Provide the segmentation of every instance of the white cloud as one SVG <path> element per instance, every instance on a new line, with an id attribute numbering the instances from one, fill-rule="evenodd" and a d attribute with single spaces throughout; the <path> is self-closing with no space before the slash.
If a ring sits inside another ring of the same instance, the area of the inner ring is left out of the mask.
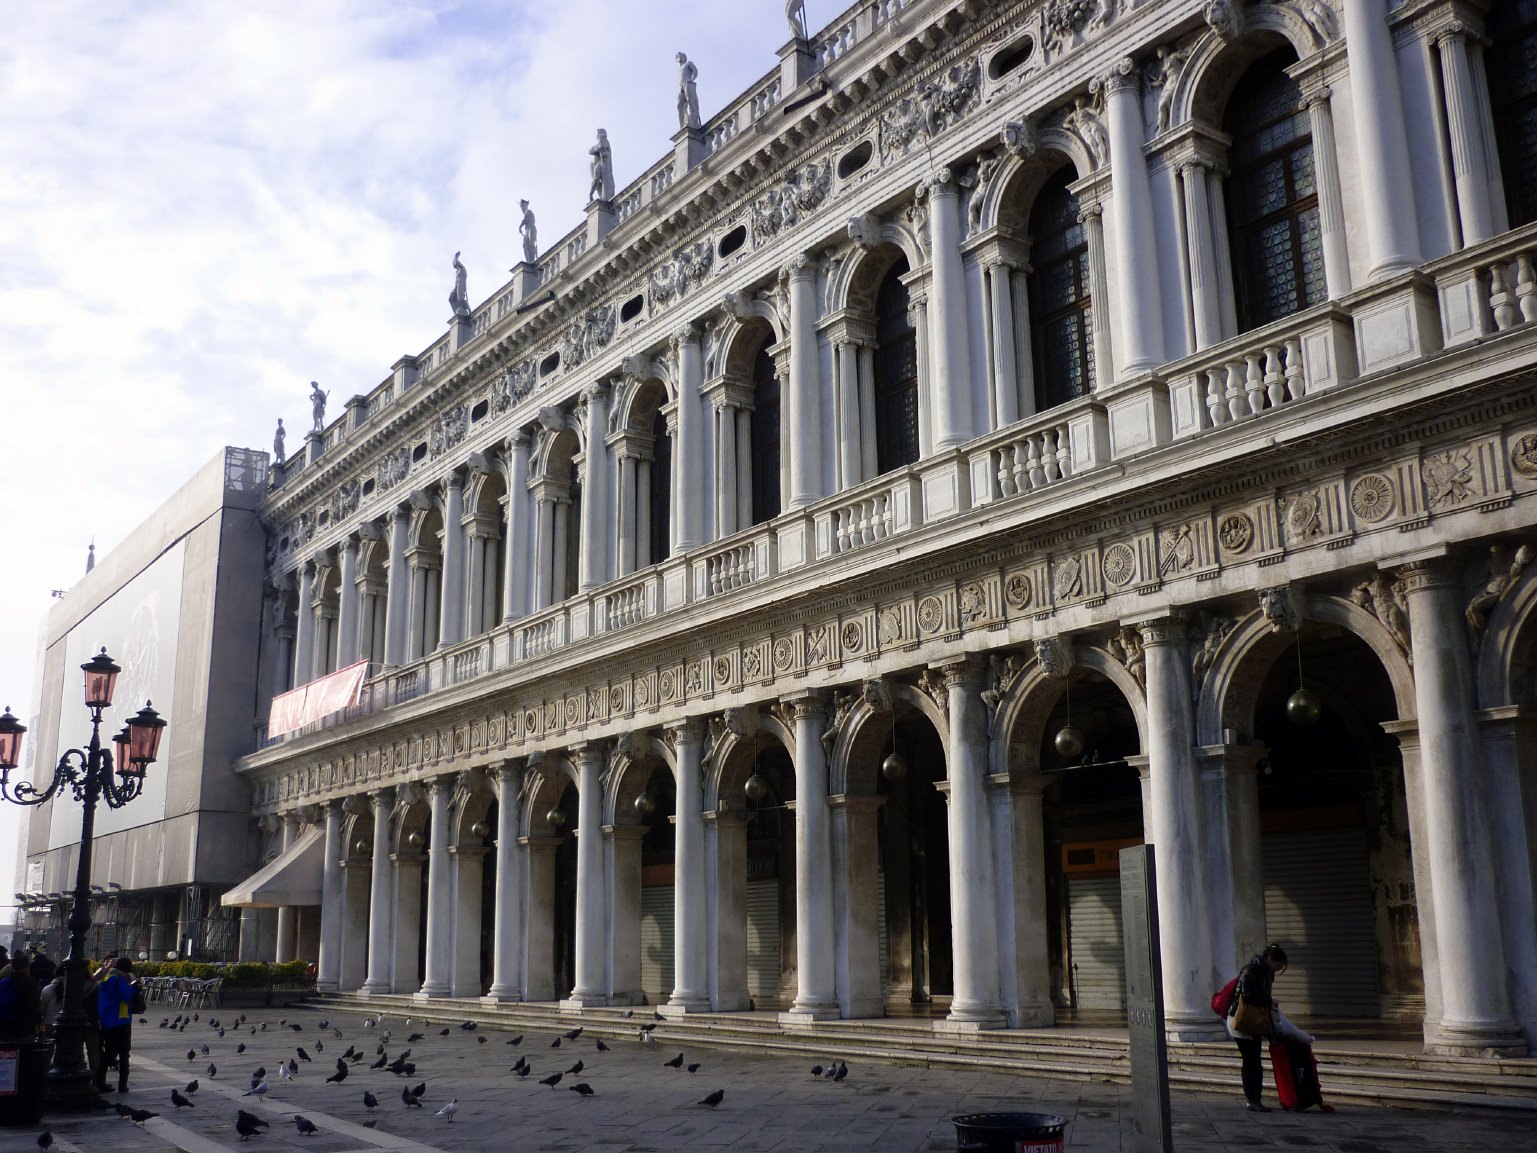
<path id="1" fill-rule="evenodd" d="M 475 302 L 499 288 L 519 254 L 517 199 L 531 200 L 545 249 L 584 219 L 588 147 L 598 126 L 608 128 L 621 187 L 664 157 L 675 129 L 676 50 L 696 60 L 706 117 L 773 70 L 786 33 L 780 0 L 487 0 L 458 2 L 57 0 L 8 10 L 0 46 L 0 149 L 8 168 L 0 187 L 0 540 L 0 704 L 30 714 L 36 634 L 54 588 L 66 588 L 81 575 L 88 541 L 110 550 L 224 444 L 269 447 L 276 416 L 295 429 L 308 426 L 307 381 L 318 378 L 337 401 L 376 386 L 401 354 L 422 349 L 443 331 L 454 250 L 463 249 Z M 824 3 L 811 17 L 827 20 L 839 9 Z"/>

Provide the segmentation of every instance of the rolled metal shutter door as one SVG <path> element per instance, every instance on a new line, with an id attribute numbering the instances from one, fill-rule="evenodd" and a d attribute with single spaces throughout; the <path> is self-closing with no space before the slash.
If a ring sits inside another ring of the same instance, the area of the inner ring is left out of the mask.
<path id="1" fill-rule="evenodd" d="M 641 985 L 651 1004 L 660 1004 L 667 1000 L 674 987 L 674 886 L 653 886 L 642 889 L 640 934 L 641 942 Z"/>
<path id="2" fill-rule="evenodd" d="M 1074 876 L 1069 879 L 1069 942 L 1073 987 L 1079 1008 L 1121 1010 L 1125 1004 L 1124 953 L 1119 876 Z"/>

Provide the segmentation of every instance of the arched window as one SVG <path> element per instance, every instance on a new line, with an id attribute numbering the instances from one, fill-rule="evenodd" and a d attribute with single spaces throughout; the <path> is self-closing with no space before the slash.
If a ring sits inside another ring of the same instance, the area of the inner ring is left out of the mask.
<path id="1" fill-rule="evenodd" d="M 1043 411 L 1089 393 L 1093 386 L 1095 353 L 1091 318 L 1092 301 L 1087 229 L 1079 220 L 1080 206 L 1070 187 L 1077 173 L 1068 165 L 1047 181 L 1035 199 L 1030 218 L 1032 269 L 1029 288 L 1037 410 Z"/>
<path id="2" fill-rule="evenodd" d="M 1231 174 L 1226 185 L 1239 329 L 1251 329 L 1295 313 L 1327 298 L 1324 261 L 1310 124 L 1298 84 L 1284 71 L 1296 58 L 1288 48 L 1262 58 L 1250 67 L 1229 99 L 1223 126 L 1233 140 L 1229 156 Z"/>
<path id="3" fill-rule="evenodd" d="M 758 351 L 753 363 L 754 406 L 751 423 L 751 446 L 752 524 L 759 524 L 773 519 L 781 512 L 780 386 L 771 357 L 765 348 Z"/>
<path id="4" fill-rule="evenodd" d="M 654 456 L 650 472 L 649 501 L 650 546 L 649 563 L 654 564 L 666 559 L 670 554 L 671 445 L 671 439 L 668 433 L 666 417 L 659 409 L 653 418 Z"/>
<path id="5" fill-rule="evenodd" d="M 905 258 L 899 258 L 885 276 L 876 296 L 876 349 L 874 355 L 877 469 L 882 474 L 915 462 L 919 459 L 918 410 L 918 373 L 916 335 L 909 318 L 909 292 L 901 277 L 909 270 Z"/>
<path id="6" fill-rule="evenodd" d="M 1537 0 L 1502 0 L 1490 9 L 1487 28 L 1491 41 L 1486 57 L 1490 95 L 1510 225 L 1515 227 L 1537 220 Z"/>

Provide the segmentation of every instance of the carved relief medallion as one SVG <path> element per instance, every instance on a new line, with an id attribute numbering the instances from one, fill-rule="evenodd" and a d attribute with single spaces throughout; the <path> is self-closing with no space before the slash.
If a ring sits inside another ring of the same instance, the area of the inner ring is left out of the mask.
<path id="1" fill-rule="evenodd" d="M 729 656 L 721 655 L 715 658 L 713 667 L 714 681 L 719 687 L 728 684 L 730 680 L 731 670 L 731 662 Z"/>
<path id="2" fill-rule="evenodd" d="M 673 670 L 667 669 L 660 672 L 659 683 L 659 689 L 660 699 L 664 702 L 670 702 L 676 698 L 676 678 Z"/>
<path id="3" fill-rule="evenodd" d="M 625 711 L 625 685 L 613 685 L 609 693 L 609 707 L 611 715 L 619 715 Z"/>
<path id="4" fill-rule="evenodd" d="M 1232 513 L 1222 518 L 1218 527 L 1218 539 L 1224 551 L 1236 554 L 1241 554 L 1247 551 L 1253 543 L 1255 527 L 1252 518 L 1245 513 Z"/>
<path id="5" fill-rule="evenodd" d="M 888 645 L 901 641 L 903 632 L 901 614 L 899 609 L 893 606 L 887 606 L 881 610 L 878 623 L 878 635 L 881 645 Z"/>
<path id="6" fill-rule="evenodd" d="M 757 678 L 762 673 L 762 664 L 760 652 L 755 648 L 744 651 L 742 659 L 742 670 L 745 678 Z"/>
<path id="7" fill-rule="evenodd" d="M 1008 604 L 1017 610 L 1026 609 L 1031 603 L 1033 594 L 1030 582 L 1027 576 L 1021 573 L 1017 573 L 1008 578 L 1005 587 L 1005 598 Z"/>
<path id="8" fill-rule="evenodd" d="M 1438 511 L 1454 507 L 1464 502 L 1472 494 L 1472 458 L 1466 450 L 1456 449 L 1428 456 L 1424 460 L 1422 470 L 1429 507 Z"/>
<path id="9" fill-rule="evenodd" d="M 1372 473 L 1358 478 L 1352 486 L 1349 495 L 1351 509 L 1356 518 L 1364 522 L 1375 523 L 1387 518 L 1394 510 L 1396 498 L 1393 484 L 1387 477 L 1380 474 Z"/>
<path id="10" fill-rule="evenodd" d="M 986 612 L 986 599 L 984 590 L 981 584 L 977 582 L 969 582 L 960 588 L 960 612 L 963 619 L 968 622 L 975 622 L 984 616 Z"/>
<path id="11" fill-rule="evenodd" d="M 1103 573 L 1107 584 L 1115 588 L 1122 588 L 1134 578 L 1136 570 L 1136 558 L 1134 550 L 1126 543 L 1116 543 L 1108 547 L 1104 552 L 1102 560 Z"/>
<path id="12" fill-rule="evenodd" d="M 1529 433 L 1521 438 L 1511 450 L 1510 459 L 1512 468 L 1520 475 L 1528 477 L 1537 477 L 1537 433 Z"/>
<path id="13" fill-rule="evenodd" d="M 775 672 L 785 672 L 791 665 L 794 654 L 794 648 L 791 639 L 787 637 L 780 637 L 774 642 L 772 659 Z"/>
<path id="14" fill-rule="evenodd" d="M 807 647 L 806 656 L 807 664 L 826 661 L 831 637 L 831 630 L 829 625 L 816 625 L 809 629 L 806 635 L 806 643 Z"/>
<path id="15" fill-rule="evenodd" d="M 1065 558 L 1055 566 L 1053 586 L 1057 599 L 1065 599 L 1078 595 L 1082 587 L 1082 561 L 1076 556 L 1070 556 Z"/>
<path id="16" fill-rule="evenodd" d="M 1294 494 L 1286 499 L 1284 506 L 1284 517 L 1288 538 L 1301 539 L 1316 535 L 1321 531 L 1321 503 L 1318 496 L 1315 492 L 1308 491 Z"/>
<path id="17" fill-rule="evenodd" d="M 863 638 L 862 629 L 857 621 L 848 621 L 843 627 L 841 633 L 842 648 L 847 652 L 856 654 L 863 650 Z"/>
<path id="18" fill-rule="evenodd" d="M 917 616 L 918 624 L 921 631 L 927 634 L 934 633 L 942 627 L 944 616 L 942 603 L 939 597 L 931 595 L 922 599 L 918 605 Z"/>

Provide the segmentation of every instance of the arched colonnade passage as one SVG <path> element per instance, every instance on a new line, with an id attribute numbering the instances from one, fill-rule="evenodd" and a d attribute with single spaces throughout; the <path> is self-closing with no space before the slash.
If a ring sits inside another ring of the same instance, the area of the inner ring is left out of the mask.
<path id="1" fill-rule="evenodd" d="M 344 926 L 339 947 L 322 947 L 322 980 L 333 987 L 587 1005 L 653 1003 L 669 1014 L 779 1007 L 789 1021 L 920 1011 L 953 1030 L 1032 1025 L 1120 1006 L 1114 849 L 1146 839 L 1158 848 L 1166 1008 L 1173 1038 L 1211 1038 L 1210 991 L 1267 939 L 1283 937 L 1295 960 L 1286 997 L 1300 1012 L 1423 1019 L 1427 1046 L 1447 1052 L 1516 1051 L 1533 1019 L 1529 990 L 1512 978 L 1530 967 L 1532 926 L 1511 915 L 1532 885 L 1529 700 L 1537 654 L 1537 587 L 1528 575 L 1464 605 L 1465 566 L 1433 559 L 1370 576 L 1344 595 L 1268 589 L 1248 613 L 1223 615 L 1231 601 L 944 662 L 388 789 L 328 806 L 341 852 L 323 921 Z"/>

